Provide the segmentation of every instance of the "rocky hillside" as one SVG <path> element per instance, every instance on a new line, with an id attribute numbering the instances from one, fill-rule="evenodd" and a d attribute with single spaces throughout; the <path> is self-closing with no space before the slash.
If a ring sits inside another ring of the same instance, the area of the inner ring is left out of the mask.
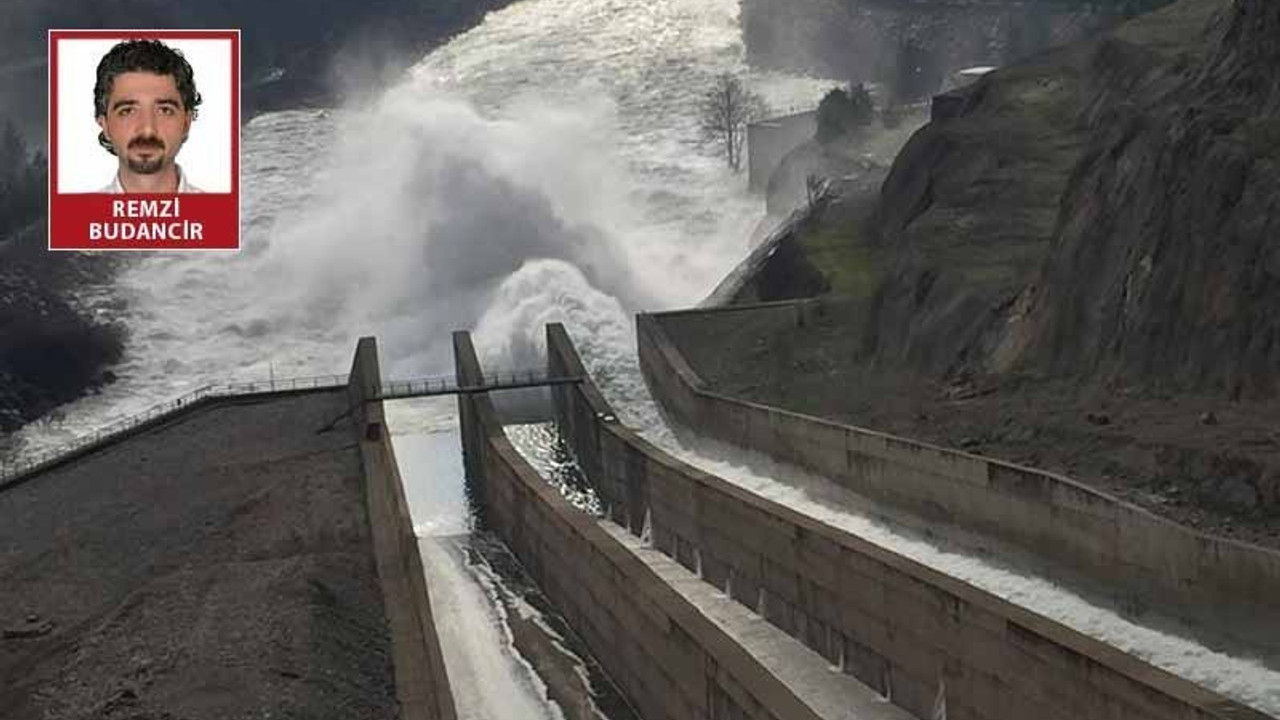
<path id="1" fill-rule="evenodd" d="M 77 397 L 87 389 L 112 379 L 105 367 L 119 359 L 122 348 L 122 330 L 76 307 L 74 297 L 79 289 L 107 281 L 113 263 L 109 258 L 47 252 L 45 216 L 46 169 L 43 155 L 31 153 L 10 123 L 0 121 L 0 435 L 43 414 L 56 405 Z"/>
<path id="2" fill-rule="evenodd" d="M 996 368 L 1026 366 L 1059 373 L 1103 373 L 1225 392 L 1232 398 L 1274 396 L 1280 385 L 1280 167 L 1280 4 L 1270 0 L 1239 0 L 1215 17 L 1208 30 L 1207 51 L 1198 58 L 1150 56 L 1128 46 L 1123 35 L 1108 48 L 1109 54 L 1130 53 L 1141 73 L 1104 77 L 1083 114 L 1089 140 L 1064 197 L 1049 256 L 1034 280 L 990 332 L 992 351 L 980 356 Z M 1116 64 L 1094 63 L 1099 73 Z"/>
<path id="3" fill-rule="evenodd" d="M 44 223 L 40 220 L 0 242 L 0 435 L 44 415 L 58 405 L 79 398 L 85 391 L 115 380 L 109 367 L 121 358 L 125 334 L 123 328 L 107 319 L 94 317 L 78 305 L 75 298 L 81 288 L 108 282 L 114 262 L 111 258 L 64 255 L 54 258 L 47 252 Z"/>
<path id="4" fill-rule="evenodd" d="M 858 320 L 865 358 L 936 375 L 1016 372 L 1222 393 L 1234 398 L 1274 396 L 1280 359 L 1280 250 L 1270 241 L 1280 235 L 1280 16 L 1280 3 L 1263 0 L 1182 0 L 1099 39 L 1059 49 L 989 75 L 937 107 L 949 109 L 916 134 L 898 156 L 879 193 L 849 193 L 798 243 L 825 259 L 815 262 L 835 292 L 868 297 L 871 310 Z"/>
<path id="5" fill-rule="evenodd" d="M 934 103 L 935 118 L 908 141 L 880 186 L 850 185 L 755 255 L 767 259 L 722 296 L 744 301 L 833 293 L 848 299 L 817 324 L 774 336 L 751 331 L 714 349 L 736 361 L 718 372 L 709 360 L 698 367 L 723 392 L 1058 472 L 1202 530 L 1280 547 L 1280 245 L 1280 4 L 1271 0 L 1182 0 L 1098 39 L 1053 51 L 996 72 Z"/>

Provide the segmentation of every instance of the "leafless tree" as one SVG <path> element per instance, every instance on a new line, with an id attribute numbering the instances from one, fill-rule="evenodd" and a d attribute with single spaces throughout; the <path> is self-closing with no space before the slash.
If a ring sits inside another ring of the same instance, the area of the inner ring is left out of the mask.
<path id="1" fill-rule="evenodd" d="M 745 142 L 747 124 L 765 116 L 768 111 L 762 96 L 746 88 L 740 79 L 727 72 L 717 76 L 713 85 L 703 95 L 699 104 L 699 122 L 704 140 L 718 146 L 731 169 L 738 171 L 742 165 L 742 152 Z"/>

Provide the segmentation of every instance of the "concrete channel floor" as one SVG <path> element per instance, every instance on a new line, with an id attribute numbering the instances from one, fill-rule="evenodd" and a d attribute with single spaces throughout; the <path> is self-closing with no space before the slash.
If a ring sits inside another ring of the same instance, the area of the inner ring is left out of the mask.
<path id="1" fill-rule="evenodd" d="M 623 527 L 606 520 L 598 524 L 639 557 L 677 592 L 735 640 L 770 672 L 785 684 L 820 717 L 831 720 L 917 720 L 913 715 L 894 705 L 865 685 L 834 667 L 823 657 L 700 578 L 672 559 L 633 535 Z"/>
<path id="2" fill-rule="evenodd" d="M 239 399 L 202 407 L 0 492 L 0 632 L 0 713 L 13 720 L 44 718 L 141 718 L 171 720 L 246 718 L 395 718 L 397 709 L 387 625 L 371 541 L 357 439 L 349 420 L 324 433 L 318 430 L 347 409 L 344 390 Z"/>

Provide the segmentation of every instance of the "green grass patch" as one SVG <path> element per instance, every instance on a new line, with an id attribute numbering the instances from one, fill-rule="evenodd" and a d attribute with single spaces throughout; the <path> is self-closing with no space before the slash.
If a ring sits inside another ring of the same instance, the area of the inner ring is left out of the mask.
<path id="1" fill-rule="evenodd" d="M 871 247 L 862 241 L 855 227 L 833 227 L 821 222 L 818 227 L 802 234 L 799 239 L 807 257 L 826 278 L 831 287 L 831 293 L 857 299 L 869 298 L 879 284 L 884 266 L 884 251 Z"/>

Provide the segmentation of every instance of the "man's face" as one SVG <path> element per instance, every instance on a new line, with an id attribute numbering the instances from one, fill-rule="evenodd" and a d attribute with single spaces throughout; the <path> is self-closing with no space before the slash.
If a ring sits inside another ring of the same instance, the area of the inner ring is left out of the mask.
<path id="1" fill-rule="evenodd" d="M 188 134 L 191 122 L 190 113 L 185 109 L 173 76 L 144 72 L 125 72 L 115 77 L 107 103 L 107 115 L 97 117 L 98 123 L 114 147 L 117 154 L 132 172 L 143 174 L 157 173 L 173 164 L 177 154 Z"/>

